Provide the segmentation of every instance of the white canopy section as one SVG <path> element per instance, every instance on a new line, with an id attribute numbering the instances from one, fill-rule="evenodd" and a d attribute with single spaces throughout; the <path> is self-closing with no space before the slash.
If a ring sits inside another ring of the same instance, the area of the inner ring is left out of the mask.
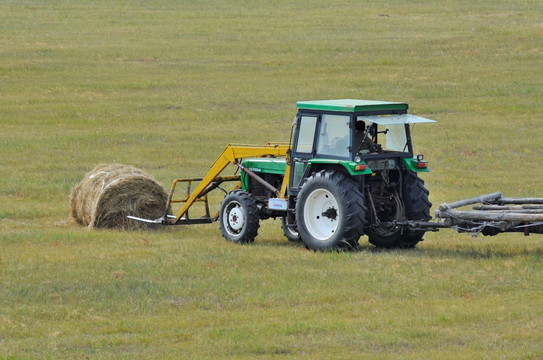
<path id="1" fill-rule="evenodd" d="M 432 123 L 437 122 L 430 119 L 424 118 L 409 114 L 402 114 L 400 115 L 380 115 L 358 116 L 356 121 L 361 121 L 375 123 L 379 125 L 386 125 L 384 126 L 393 125 L 407 124 L 428 123 Z"/>
<path id="2" fill-rule="evenodd" d="M 383 127 L 387 130 L 379 129 L 379 132 L 384 132 L 386 136 L 378 138 L 379 142 L 383 147 L 385 149 L 394 151 L 405 152 L 408 145 L 405 127 L 405 124 L 432 123 L 436 122 L 436 121 L 408 114 L 394 114 L 390 115 L 379 115 L 357 116 L 357 121 L 363 121 L 367 129 L 377 123 L 378 127 Z M 371 137 L 377 135 L 370 133 Z"/>

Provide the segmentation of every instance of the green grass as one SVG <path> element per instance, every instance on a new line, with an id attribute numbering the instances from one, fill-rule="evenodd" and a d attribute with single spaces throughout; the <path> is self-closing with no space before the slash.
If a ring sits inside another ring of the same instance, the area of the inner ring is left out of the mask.
<path id="1" fill-rule="evenodd" d="M 412 113 L 438 120 L 437 125 L 417 126 L 413 135 L 417 150 L 430 161 L 431 173 L 424 176 L 434 205 L 499 190 L 510 196 L 541 196 L 543 78 L 543 7 L 538 1 L 445 1 L 336 2 L 176 1 L 0 1 L 0 325 L 0 359 L 65 358 L 273 358 L 534 359 L 543 357 L 542 237 L 511 234 L 476 239 L 447 230 L 429 234 L 415 251 L 378 251 L 363 238 L 358 252 L 315 254 L 285 240 L 277 220 L 263 222 L 255 245 L 238 247 L 223 240 L 217 225 L 169 228 L 154 232 L 90 231 L 69 222 L 69 190 L 97 164 L 115 162 L 134 165 L 152 174 L 166 188 L 178 176 L 202 176 L 226 144 L 288 141 L 296 101 L 333 98 L 359 98 L 409 102 Z"/>

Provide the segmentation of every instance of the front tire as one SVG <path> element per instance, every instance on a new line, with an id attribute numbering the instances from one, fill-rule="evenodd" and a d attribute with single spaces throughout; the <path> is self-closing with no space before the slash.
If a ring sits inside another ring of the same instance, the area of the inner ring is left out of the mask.
<path id="1" fill-rule="evenodd" d="M 296 204 L 296 214 L 298 229 L 303 242 L 308 249 L 319 251 L 325 251 L 355 246 L 363 232 L 365 221 L 366 206 L 364 202 L 364 196 L 355 182 L 338 171 L 332 170 L 323 170 L 310 176 L 305 182 L 298 196 Z"/>
<path id="2" fill-rule="evenodd" d="M 287 221 L 287 217 L 282 217 L 281 220 L 281 226 L 285 236 L 290 242 L 295 242 L 297 243 L 302 241 L 298 230 L 295 224 L 288 224 Z"/>
<path id="3" fill-rule="evenodd" d="M 246 243 L 252 243 L 257 235 L 259 226 L 259 212 L 255 201 L 248 193 L 240 190 L 234 190 L 225 196 L 221 204 L 219 219 L 221 229 L 223 236 L 226 240 L 241 244 Z"/>

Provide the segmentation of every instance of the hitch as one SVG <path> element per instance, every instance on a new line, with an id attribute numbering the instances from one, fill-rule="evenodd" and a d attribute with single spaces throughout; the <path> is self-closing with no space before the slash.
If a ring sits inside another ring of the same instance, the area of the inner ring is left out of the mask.
<path id="1" fill-rule="evenodd" d="M 406 227 L 412 231 L 429 231 L 436 232 L 443 228 L 449 228 L 452 226 L 447 222 L 438 222 L 422 221 L 406 220 L 402 221 L 381 222 L 380 225 L 386 228 L 401 227 L 399 226 Z"/>

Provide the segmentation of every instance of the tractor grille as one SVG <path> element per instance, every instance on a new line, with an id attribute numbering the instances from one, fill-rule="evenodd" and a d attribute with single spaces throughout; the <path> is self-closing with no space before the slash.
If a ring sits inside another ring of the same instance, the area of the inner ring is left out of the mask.
<path id="1" fill-rule="evenodd" d="M 392 159 L 375 159 L 373 160 L 366 160 L 366 162 L 369 167 L 372 171 L 387 170 L 391 170 L 396 168 L 397 164 L 396 160 Z"/>

